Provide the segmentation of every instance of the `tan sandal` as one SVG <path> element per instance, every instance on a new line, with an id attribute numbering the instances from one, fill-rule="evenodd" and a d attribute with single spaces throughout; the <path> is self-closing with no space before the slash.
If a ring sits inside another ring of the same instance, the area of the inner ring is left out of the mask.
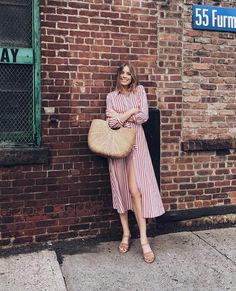
<path id="1" fill-rule="evenodd" d="M 143 250 L 143 258 L 146 263 L 153 263 L 155 260 L 155 256 L 152 250 L 151 251 L 145 252 Z M 147 245 L 149 245 L 149 243 L 144 243 L 146 244 L 141 244 L 142 248 Z"/>
<path id="2" fill-rule="evenodd" d="M 124 253 L 128 252 L 130 245 L 130 241 L 131 235 L 127 236 L 129 235 L 123 235 L 122 241 L 124 237 L 125 238 L 128 238 L 128 243 L 125 243 L 121 242 L 118 248 L 120 253 Z"/>

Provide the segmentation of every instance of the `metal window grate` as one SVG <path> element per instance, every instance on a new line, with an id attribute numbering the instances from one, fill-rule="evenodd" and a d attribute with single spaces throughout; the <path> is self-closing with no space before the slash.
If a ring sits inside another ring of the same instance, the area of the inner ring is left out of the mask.
<path id="1" fill-rule="evenodd" d="M 34 85 L 34 64 L 28 64 L 24 61 L 20 52 L 27 49 L 34 49 L 33 28 L 33 10 L 35 10 L 35 5 L 33 0 L 0 0 L 0 17 L 1 21 L 0 30 L 0 48 L 5 48 L 10 52 L 12 48 L 19 48 L 19 58 L 13 63 L 7 56 L 1 58 L 0 62 L 0 147 L 31 145 L 35 145 L 35 108 Z"/>
<path id="2" fill-rule="evenodd" d="M 0 115 L 0 138 L 1 142 L 10 144 L 14 142 L 18 144 L 33 143 L 34 141 L 34 118 L 33 89 L 33 65 L 10 65 L 0 64 L 0 102 L 1 106 Z"/>
<path id="3" fill-rule="evenodd" d="M 32 47 L 32 0 L 20 0 L 16 1 L 11 0 L 5 1 L 0 0 L 0 17 L 1 21 L 0 30 L 0 47 Z"/>

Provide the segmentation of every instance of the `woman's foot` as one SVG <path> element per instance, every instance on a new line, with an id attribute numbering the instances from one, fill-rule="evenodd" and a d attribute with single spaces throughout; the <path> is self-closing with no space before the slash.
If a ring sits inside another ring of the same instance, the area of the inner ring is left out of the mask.
<path id="1" fill-rule="evenodd" d="M 130 245 L 130 240 L 131 236 L 130 234 L 128 235 L 123 235 L 122 240 L 119 246 L 119 251 L 120 253 L 124 253 L 128 252 Z"/>
<path id="2" fill-rule="evenodd" d="M 143 258 L 146 263 L 153 263 L 155 259 L 155 256 L 151 248 L 149 243 L 147 242 L 145 243 L 141 243 L 142 248 L 143 252 Z"/>

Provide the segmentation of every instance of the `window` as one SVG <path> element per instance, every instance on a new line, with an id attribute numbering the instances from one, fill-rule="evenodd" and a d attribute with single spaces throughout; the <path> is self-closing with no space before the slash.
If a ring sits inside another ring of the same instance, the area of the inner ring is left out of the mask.
<path id="1" fill-rule="evenodd" d="M 0 30 L 0 148 L 9 147 L 30 147 L 40 145 L 40 59 L 39 36 L 39 0 L 0 0 L 0 17 L 1 21 Z"/>

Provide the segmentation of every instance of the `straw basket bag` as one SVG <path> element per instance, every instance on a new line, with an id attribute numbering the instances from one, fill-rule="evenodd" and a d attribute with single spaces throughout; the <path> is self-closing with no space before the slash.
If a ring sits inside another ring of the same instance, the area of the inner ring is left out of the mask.
<path id="1" fill-rule="evenodd" d="M 122 127 L 119 129 L 114 130 L 110 128 L 107 121 L 99 119 L 94 119 L 91 124 L 88 135 L 88 145 L 91 151 L 97 154 L 105 157 L 114 158 L 124 158 L 130 153 L 135 142 L 136 132 L 136 128 L 126 128 Z"/>

